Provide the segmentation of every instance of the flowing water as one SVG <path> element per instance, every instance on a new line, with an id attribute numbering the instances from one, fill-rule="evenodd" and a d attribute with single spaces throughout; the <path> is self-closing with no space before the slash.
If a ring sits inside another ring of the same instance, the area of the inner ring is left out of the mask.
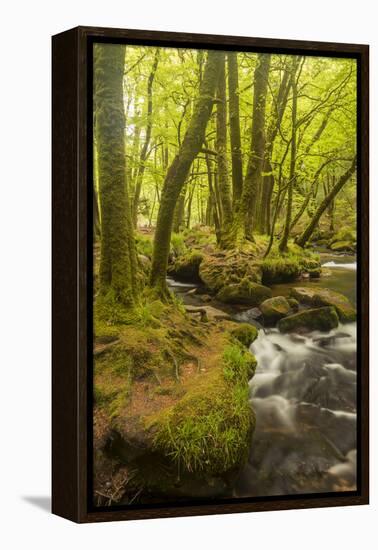
<path id="1" fill-rule="evenodd" d="M 251 351 L 259 361 L 256 373 L 250 383 L 250 400 L 256 416 L 256 427 L 251 444 L 248 462 L 237 479 L 233 493 L 235 497 L 280 495 L 335 491 L 354 490 L 356 483 L 356 323 L 350 323 L 328 332 L 313 332 L 305 335 L 293 334 L 282 334 L 276 329 L 260 329 L 258 337 L 251 347 Z M 300 286 L 310 285 L 330 288 L 345 294 L 354 304 L 356 300 L 356 266 L 354 257 L 322 255 L 322 262 L 327 275 L 315 282 L 301 281 Z M 253 310 L 240 312 L 235 310 L 233 317 L 255 324 Z M 294 283 L 273 286 L 273 295 L 287 295 Z M 181 294 L 185 288 L 172 288 Z"/>
<path id="2" fill-rule="evenodd" d="M 256 415 L 256 429 L 252 440 L 248 462 L 238 479 L 234 489 L 234 496 L 262 496 L 352 490 L 356 488 L 356 323 L 350 323 L 326 333 L 314 332 L 306 335 L 282 334 L 276 329 L 260 329 L 258 339 L 252 344 L 251 351 L 259 361 L 255 376 L 250 382 L 250 400 Z M 355 279 L 356 264 L 352 257 L 323 257 L 323 267 L 329 270 L 328 275 L 317 282 L 302 283 L 331 288 L 343 293 L 354 303 L 356 298 Z M 293 284 L 276 286 L 272 289 L 275 295 L 286 295 Z M 248 319 L 248 312 L 243 312 L 243 320 Z"/>

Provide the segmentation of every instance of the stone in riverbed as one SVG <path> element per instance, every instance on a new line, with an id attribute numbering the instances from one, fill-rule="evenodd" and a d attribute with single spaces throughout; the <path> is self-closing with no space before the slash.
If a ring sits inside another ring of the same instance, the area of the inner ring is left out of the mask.
<path id="1" fill-rule="evenodd" d="M 216 297 L 221 302 L 233 304 L 242 304 L 254 306 L 258 306 L 265 300 L 271 297 L 272 293 L 271 289 L 265 286 L 251 282 L 244 278 L 240 283 L 235 283 L 227 285 L 220 289 Z"/>
<path id="2" fill-rule="evenodd" d="M 236 328 L 231 331 L 231 335 L 244 345 L 245 347 L 249 348 L 251 344 L 255 341 L 258 335 L 258 331 L 256 327 L 247 323 L 240 323 Z"/>
<path id="3" fill-rule="evenodd" d="M 278 323 L 278 329 L 282 332 L 305 332 L 318 330 L 319 331 L 328 331 L 338 326 L 338 317 L 335 308 L 327 306 L 329 307 L 323 307 L 316 309 L 308 309 L 281 319 Z"/>
<path id="4" fill-rule="evenodd" d="M 356 246 L 353 242 L 349 241 L 339 241 L 335 242 L 330 245 L 330 249 L 335 252 L 355 252 L 356 248 Z"/>
<path id="5" fill-rule="evenodd" d="M 188 313 L 193 315 L 200 314 L 201 319 L 205 321 L 206 320 L 212 321 L 226 319 L 224 320 L 230 319 L 230 315 L 227 313 L 208 305 L 202 306 L 185 305 L 185 311 Z"/>
<path id="6" fill-rule="evenodd" d="M 291 307 L 286 298 L 282 296 L 277 296 L 266 300 L 260 304 L 260 308 L 263 314 L 264 322 L 268 325 L 273 325 L 282 318 L 288 315 L 291 311 Z"/>
<path id="7" fill-rule="evenodd" d="M 299 301 L 294 298 L 289 298 L 291 297 L 287 298 L 287 301 L 294 312 L 298 311 L 299 307 Z"/>
<path id="8" fill-rule="evenodd" d="M 313 307 L 332 306 L 335 308 L 340 322 L 345 323 L 356 321 L 356 311 L 348 299 L 348 298 L 337 292 L 326 288 L 308 287 L 295 287 L 291 289 L 290 296 L 298 300 L 300 303 L 309 305 Z"/>

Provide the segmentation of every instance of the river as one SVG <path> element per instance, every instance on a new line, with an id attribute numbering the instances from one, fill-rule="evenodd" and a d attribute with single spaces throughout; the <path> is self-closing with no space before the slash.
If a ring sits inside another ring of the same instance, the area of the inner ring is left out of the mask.
<path id="1" fill-rule="evenodd" d="M 248 461 L 236 481 L 233 492 L 234 497 L 285 495 L 335 491 L 355 490 L 356 486 L 356 322 L 336 328 L 328 333 L 313 332 L 305 335 L 293 334 L 282 334 L 276 329 L 260 328 L 258 337 L 251 347 L 251 352 L 256 356 L 258 363 L 256 374 L 250 382 L 250 401 L 256 415 L 256 428 L 252 439 Z M 322 254 L 321 259 L 326 275 L 317 281 L 301 281 L 300 286 L 308 284 L 331 288 L 343 293 L 355 304 L 356 298 L 356 269 L 355 258 L 350 256 L 334 256 Z M 274 295 L 286 295 L 294 283 L 282 285 L 275 285 L 272 289 Z M 256 324 L 247 311 L 233 310 L 234 318 Z M 189 286 L 170 281 L 176 292 L 182 296 L 188 291 Z M 188 304 L 188 294 L 184 299 Z"/>

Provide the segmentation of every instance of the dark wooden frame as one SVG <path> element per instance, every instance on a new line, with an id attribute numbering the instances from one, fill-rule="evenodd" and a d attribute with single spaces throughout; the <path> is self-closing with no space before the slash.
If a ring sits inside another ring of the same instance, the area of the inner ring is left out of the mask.
<path id="1" fill-rule="evenodd" d="M 82 27 L 78 27 L 52 37 L 53 80 L 52 85 L 53 127 L 52 132 L 53 145 L 52 162 L 53 191 L 52 196 L 53 224 L 52 351 L 52 512 L 76 522 L 86 522 L 276 510 L 369 504 L 369 364 L 368 360 L 369 308 L 368 280 L 369 274 L 369 191 L 369 46 L 361 45 L 179 33 Z M 91 362 L 92 334 L 89 312 L 91 305 L 91 252 L 89 255 L 91 208 L 87 208 L 91 178 L 91 130 L 87 123 L 91 103 L 90 94 L 91 44 L 97 40 L 135 44 L 269 52 L 356 58 L 358 62 L 358 266 L 357 273 L 358 295 L 358 441 L 358 491 L 351 493 L 332 493 L 316 495 L 301 495 L 188 504 L 184 506 L 161 505 L 152 507 L 93 509 L 89 506 L 88 489 L 91 472 L 90 448 L 91 440 L 91 421 L 90 417 L 91 395 L 91 383 L 88 377 Z"/>

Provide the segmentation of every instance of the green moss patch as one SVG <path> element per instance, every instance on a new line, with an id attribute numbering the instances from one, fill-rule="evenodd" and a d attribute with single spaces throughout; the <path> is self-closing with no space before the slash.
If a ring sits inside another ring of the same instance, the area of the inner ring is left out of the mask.
<path id="1" fill-rule="evenodd" d="M 288 253 L 282 254 L 276 246 L 272 249 L 268 257 L 263 259 L 261 263 L 262 275 L 262 280 L 263 284 L 275 284 L 291 282 L 296 280 L 302 273 L 307 273 L 314 278 L 320 276 L 321 272 L 321 266 L 319 258 L 317 255 L 290 242 Z"/>
<path id="2" fill-rule="evenodd" d="M 272 292 L 270 288 L 256 283 L 251 282 L 245 278 L 239 283 L 230 284 L 225 286 L 218 292 L 216 296 L 219 301 L 232 304 L 243 304 L 253 306 L 257 306 L 266 299 L 272 297 Z"/>
<path id="3" fill-rule="evenodd" d="M 281 319 L 278 323 L 279 332 L 303 332 L 319 330 L 320 331 L 328 331 L 338 326 L 338 317 L 336 311 L 333 307 L 323 307 L 316 309 L 311 309 L 305 310 Z"/>
<path id="4" fill-rule="evenodd" d="M 164 455 L 170 457 L 180 468 L 189 472 L 211 475 L 220 475 L 239 467 L 246 460 L 251 437 L 255 422 L 254 416 L 248 401 L 248 378 L 252 373 L 256 362 L 252 356 L 238 345 L 230 346 L 225 349 L 218 368 L 213 369 L 208 375 L 202 377 L 177 404 L 156 417 L 151 418 L 148 423 L 155 431 L 155 449 Z"/>
<path id="5" fill-rule="evenodd" d="M 251 344 L 255 341 L 258 335 L 258 331 L 256 327 L 247 323 L 240 323 L 235 329 L 231 330 L 231 335 L 247 348 L 249 348 Z"/>
<path id="6" fill-rule="evenodd" d="M 268 325 L 272 325 L 287 315 L 291 312 L 291 307 L 288 301 L 285 297 L 281 296 L 277 296 L 266 300 L 260 304 L 260 309 L 262 313 L 264 318 L 264 322 Z"/>
<path id="7" fill-rule="evenodd" d="M 336 310 L 340 322 L 345 323 L 356 321 L 356 310 L 347 298 L 340 293 L 326 288 L 309 287 L 295 287 L 290 290 L 290 295 L 301 303 L 309 305 L 313 307 L 329 306 L 333 306 Z"/>

